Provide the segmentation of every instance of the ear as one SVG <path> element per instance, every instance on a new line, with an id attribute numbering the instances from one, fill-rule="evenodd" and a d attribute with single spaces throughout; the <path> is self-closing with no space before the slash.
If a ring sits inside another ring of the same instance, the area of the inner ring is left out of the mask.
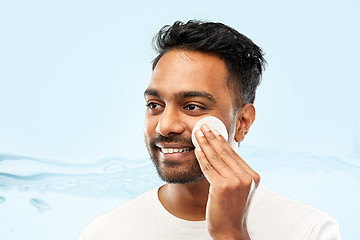
<path id="1" fill-rule="evenodd" d="M 243 106 L 238 112 L 236 116 L 236 121 L 235 138 L 235 142 L 239 142 L 243 141 L 251 126 L 255 119 L 255 108 L 253 104 L 249 103 Z"/>

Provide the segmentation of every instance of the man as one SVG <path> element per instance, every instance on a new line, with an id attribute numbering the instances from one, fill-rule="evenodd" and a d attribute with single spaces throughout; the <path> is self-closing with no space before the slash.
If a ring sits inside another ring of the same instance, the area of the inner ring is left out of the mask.
<path id="1" fill-rule="evenodd" d="M 95 219 L 82 233 L 80 239 L 84 240 L 103 239 L 184 239 L 291 240 L 301 239 L 334 240 L 340 239 L 338 226 L 334 219 L 322 212 L 311 207 L 286 198 L 270 191 L 260 184 L 260 177 L 231 147 L 227 141 L 243 141 L 255 118 L 255 109 L 253 105 L 256 89 L 259 84 L 265 62 L 261 49 L 249 39 L 232 28 L 220 23 L 190 21 L 186 23 L 178 22 L 162 28 L 155 39 L 155 44 L 159 54 L 153 62 L 153 71 L 150 83 L 144 94 L 147 105 L 144 133 L 146 145 L 160 177 L 168 183 L 161 187 L 148 192 Z M 196 122 L 206 116 L 214 116 L 221 120 L 227 128 L 229 139 L 225 139 L 216 131 L 211 130 L 205 123 L 195 134 L 199 147 L 195 149 L 191 139 L 192 130 Z"/>

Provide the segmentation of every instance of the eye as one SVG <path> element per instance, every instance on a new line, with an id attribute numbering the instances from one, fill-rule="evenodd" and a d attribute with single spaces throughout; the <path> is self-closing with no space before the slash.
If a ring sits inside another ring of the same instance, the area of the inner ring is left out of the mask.
<path id="1" fill-rule="evenodd" d="M 163 105 L 155 102 L 149 102 L 146 104 L 147 112 L 147 113 L 152 115 L 156 114 L 161 113 L 163 109 Z"/>
<path id="2" fill-rule="evenodd" d="M 191 111 L 196 111 L 201 110 L 206 108 L 193 104 L 190 104 L 186 106 L 185 109 L 187 109 Z"/>
<path id="3" fill-rule="evenodd" d="M 152 102 L 149 103 L 145 106 L 150 109 L 155 109 L 160 106 L 159 104 Z"/>

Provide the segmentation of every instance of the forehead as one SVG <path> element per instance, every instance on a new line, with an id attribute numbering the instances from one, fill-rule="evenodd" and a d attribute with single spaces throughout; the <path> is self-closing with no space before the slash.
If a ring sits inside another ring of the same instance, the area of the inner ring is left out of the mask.
<path id="1" fill-rule="evenodd" d="M 217 96 L 223 94 L 229 94 L 230 91 L 227 85 L 228 73 L 227 69 L 223 60 L 222 60 L 216 56 L 200 52 L 186 50 L 176 49 L 168 52 L 163 55 L 158 62 L 153 72 L 148 89 L 156 90 L 160 95 L 164 96 L 169 94 L 174 95 L 178 92 L 191 91 L 199 91 L 206 92 L 212 95 Z"/>

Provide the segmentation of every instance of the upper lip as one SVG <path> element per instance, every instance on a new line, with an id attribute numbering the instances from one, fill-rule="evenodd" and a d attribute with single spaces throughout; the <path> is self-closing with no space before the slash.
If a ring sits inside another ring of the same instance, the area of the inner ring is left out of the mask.
<path id="1" fill-rule="evenodd" d="M 155 145 L 160 148 L 191 148 L 195 147 L 193 145 L 189 146 L 179 144 L 171 143 L 160 143 Z"/>

